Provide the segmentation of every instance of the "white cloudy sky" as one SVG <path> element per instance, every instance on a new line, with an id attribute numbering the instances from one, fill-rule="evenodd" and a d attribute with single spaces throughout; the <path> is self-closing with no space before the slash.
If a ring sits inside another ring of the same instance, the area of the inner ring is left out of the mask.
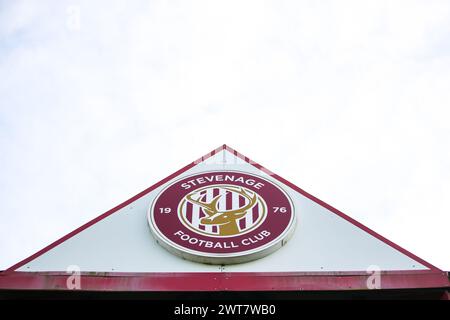
<path id="1" fill-rule="evenodd" d="M 438 267 L 450 270 L 449 234 L 450 204 L 450 1 L 144 1 L 30 1 L 0 1 L 0 270 L 8 267 L 220 145 L 226 143 Z"/>

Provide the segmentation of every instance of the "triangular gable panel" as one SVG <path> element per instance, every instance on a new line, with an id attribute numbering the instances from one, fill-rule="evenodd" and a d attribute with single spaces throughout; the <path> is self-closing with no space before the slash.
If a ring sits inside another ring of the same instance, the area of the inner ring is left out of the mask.
<path id="1" fill-rule="evenodd" d="M 228 147 L 224 145 L 127 201 L 76 230 L 30 257 L 12 267 L 7 271 L 38 272 L 65 272 L 69 266 L 77 265 L 82 272 L 117 272 L 121 273 L 160 272 L 168 273 L 185 272 L 331 272 L 364 271 L 375 266 L 384 271 L 439 270 L 433 266 L 389 241 L 323 202 L 315 198 L 291 183 L 274 174 Z M 243 172 L 261 177 L 279 186 L 283 189 L 292 201 L 296 216 L 296 224 L 289 241 L 283 243 L 282 248 L 262 258 L 248 262 L 225 265 L 205 264 L 180 258 L 159 245 L 151 233 L 147 220 L 147 213 L 151 204 L 162 190 L 176 180 L 195 174 L 213 171 L 226 171 Z"/>

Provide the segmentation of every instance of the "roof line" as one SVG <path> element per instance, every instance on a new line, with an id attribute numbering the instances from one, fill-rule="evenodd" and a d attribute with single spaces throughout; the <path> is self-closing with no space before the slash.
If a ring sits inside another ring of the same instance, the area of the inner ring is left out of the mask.
<path id="1" fill-rule="evenodd" d="M 307 192 L 285 179 L 273 173 L 265 168 L 261 165 L 251 160 L 247 157 L 241 154 L 235 150 L 225 145 L 224 144 L 225 149 L 238 157 L 254 166 L 259 169 L 270 175 L 277 180 L 290 187 L 304 196 L 318 204 L 324 207 L 333 213 L 344 219 L 357 227 L 368 233 L 379 240 L 416 261 L 422 264 L 432 270 L 443 272 L 440 269 L 428 262 L 415 255 L 402 247 L 379 234 L 361 223 L 342 212 L 330 205 Z"/>
<path id="2" fill-rule="evenodd" d="M 137 194 L 124 202 L 109 210 L 97 217 L 91 220 L 62 237 L 40 250 L 28 257 L 15 264 L 4 271 L 5 273 L 9 272 L 14 271 L 45 253 L 74 236 L 93 225 L 109 216 L 145 195 L 184 172 L 195 166 L 195 165 L 204 161 L 219 152 L 224 150 L 227 146 L 223 145 L 217 148 L 180 169 L 172 174 L 146 189 Z"/>
<path id="3" fill-rule="evenodd" d="M 84 230 L 109 216 L 167 182 L 216 154 L 225 150 L 231 153 L 281 182 L 287 185 L 304 196 L 320 205 L 381 241 L 434 271 L 443 272 L 440 269 L 420 258 L 398 245 L 384 237 L 330 205 L 308 193 L 294 184 L 270 171 L 261 165 L 251 160 L 247 157 L 225 144 L 219 147 L 189 164 L 124 202 L 93 219 L 59 239 L 30 256 L 15 264 L 3 272 L 12 272 L 38 257 Z"/>
<path id="4" fill-rule="evenodd" d="M 336 290 L 343 291 L 370 290 L 367 281 L 370 275 L 366 272 L 354 273 L 332 273 L 326 272 L 322 273 L 268 272 L 242 272 L 238 273 L 228 272 L 186 272 L 176 273 L 166 272 L 164 273 L 115 273 L 97 274 L 85 273 L 81 274 L 82 286 L 78 291 L 85 292 L 93 291 L 100 292 L 129 292 L 134 291 L 159 292 L 196 292 L 201 291 L 205 292 L 256 291 L 296 291 L 296 293 L 307 291 L 323 291 Z M 383 289 L 425 289 L 429 288 L 439 289 L 443 293 L 447 293 L 449 283 L 446 274 L 428 270 L 420 272 L 383 272 L 383 279 L 380 284 L 380 288 L 371 291 Z M 20 272 L 13 272 L 5 276 L 0 275 L 0 290 L 45 290 L 57 292 L 67 291 L 67 274 Z"/>

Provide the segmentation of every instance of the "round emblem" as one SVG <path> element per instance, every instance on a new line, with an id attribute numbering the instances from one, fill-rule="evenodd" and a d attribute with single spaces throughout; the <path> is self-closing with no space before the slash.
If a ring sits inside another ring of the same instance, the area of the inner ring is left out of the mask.
<path id="1" fill-rule="evenodd" d="M 291 201 L 285 192 L 277 185 L 261 177 L 245 173 L 233 171 L 214 171 L 201 173 L 181 179 L 169 185 L 158 195 L 151 205 L 148 212 L 148 220 L 152 233 L 160 244 L 171 252 L 193 261 L 215 264 L 228 264 L 244 262 L 260 258 L 280 248 L 287 240 L 295 225 L 295 216 Z"/>

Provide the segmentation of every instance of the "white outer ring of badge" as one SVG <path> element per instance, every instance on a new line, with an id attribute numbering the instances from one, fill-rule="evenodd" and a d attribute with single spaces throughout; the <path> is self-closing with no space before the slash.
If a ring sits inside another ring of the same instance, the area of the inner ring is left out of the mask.
<path id="1" fill-rule="evenodd" d="M 242 172 L 234 170 L 213 170 L 211 171 L 201 172 L 182 177 L 170 183 L 162 190 L 158 194 L 149 207 L 147 213 L 147 220 L 152 234 L 158 243 L 164 248 L 170 252 L 184 259 L 196 262 L 219 265 L 243 263 L 262 258 L 274 252 L 286 244 L 293 234 L 297 222 L 295 209 L 291 198 L 277 183 L 256 175 L 246 172 Z M 265 181 L 276 186 L 286 197 L 291 207 L 291 218 L 285 230 L 275 239 L 257 248 L 233 253 L 209 253 L 188 249 L 173 242 L 169 239 L 160 231 L 155 222 L 152 214 L 154 206 L 161 195 L 170 187 L 179 181 L 189 177 L 204 174 L 213 173 L 216 172 L 225 172 L 230 173 L 245 174 Z"/>

